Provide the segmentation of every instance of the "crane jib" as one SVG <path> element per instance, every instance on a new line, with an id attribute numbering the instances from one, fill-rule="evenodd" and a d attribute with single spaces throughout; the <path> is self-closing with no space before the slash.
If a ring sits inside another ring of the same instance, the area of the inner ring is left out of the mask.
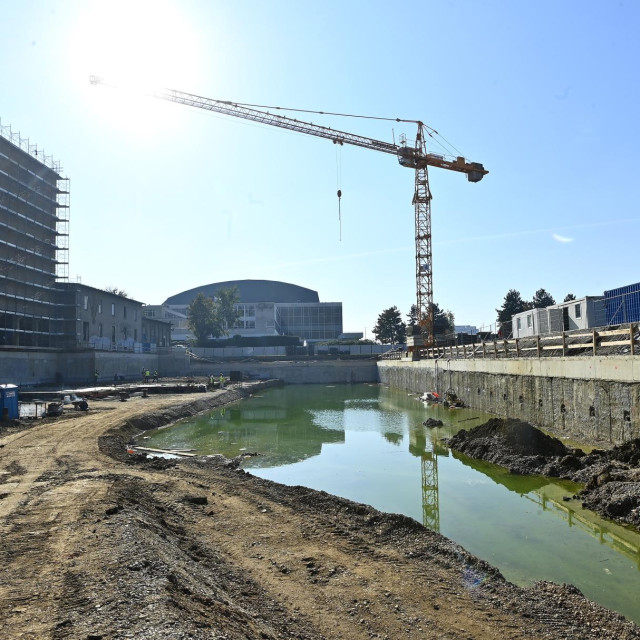
<path id="1" fill-rule="evenodd" d="M 427 152 L 424 134 L 431 135 L 421 121 L 411 121 L 419 126 L 414 146 L 409 146 L 402 135 L 400 145 L 393 144 L 272 113 L 227 101 L 221 101 L 174 90 L 165 89 L 149 93 L 150 96 L 180 104 L 252 121 L 330 140 L 335 144 L 348 144 L 395 155 L 401 165 L 415 170 L 415 190 L 412 202 L 415 210 L 415 241 L 417 317 L 428 346 L 433 345 L 433 296 L 432 277 L 431 218 L 430 203 L 432 198 L 427 169 L 428 165 L 466 174 L 469 182 L 479 182 L 488 172 L 481 163 L 469 162 L 462 156 L 454 157 Z M 107 84 L 100 78 L 92 75 L 89 80 L 93 84 Z M 408 348 L 414 350 L 416 346 Z M 410 121 L 395 119 L 404 122 Z"/>

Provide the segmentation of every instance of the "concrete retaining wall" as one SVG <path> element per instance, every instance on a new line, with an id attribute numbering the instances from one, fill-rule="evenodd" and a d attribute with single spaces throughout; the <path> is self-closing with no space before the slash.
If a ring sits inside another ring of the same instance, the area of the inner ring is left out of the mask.
<path id="1" fill-rule="evenodd" d="M 87 351 L 74 353 L 67 353 L 32 351 L 5 351 L 0 354 L 0 384 L 9 383 L 25 388 L 42 385 L 93 384 L 96 368 L 99 373 L 98 383 L 112 382 L 116 373 L 123 376 L 128 380 L 140 378 L 142 368 L 148 368 L 152 372 L 157 369 L 161 376 L 183 376 L 189 374 L 189 358 L 184 352 L 174 352 L 141 354 L 126 352 Z"/>
<path id="2" fill-rule="evenodd" d="M 599 358 L 561 358 L 497 360 L 467 360 L 379 361 L 378 366 L 380 380 L 385 384 L 415 392 L 436 391 L 442 394 L 450 387 L 470 407 L 503 417 L 516 417 L 530 422 L 562 438 L 585 442 L 620 443 L 640 436 L 640 385 L 637 375 L 640 370 L 640 360 L 628 356 Z"/>
<path id="3" fill-rule="evenodd" d="M 328 384 L 351 383 L 378 382 L 377 364 L 375 360 L 332 360 L 330 361 L 291 361 L 266 363 L 256 362 L 227 362 L 216 364 L 200 363 L 192 360 L 190 371 L 191 375 L 198 376 L 218 375 L 222 373 L 228 376 L 231 370 L 239 371 L 251 378 L 269 379 L 274 378 L 282 380 L 288 384 L 308 384 L 313 383 Z"/>

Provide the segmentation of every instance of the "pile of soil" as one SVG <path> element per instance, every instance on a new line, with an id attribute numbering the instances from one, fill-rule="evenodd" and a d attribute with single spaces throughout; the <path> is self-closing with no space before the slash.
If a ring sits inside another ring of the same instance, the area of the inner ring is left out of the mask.
<path id="1" fill-rule="evenodd" d="M 587 455 L 580 449 L 567 447 L 559 440 L 544 433 L 529 423 L 514 419 L 495 418 L 469 431 L 462 430 L 448 440 L 449 447 L 471 457 L 482 459 L 507 468 L 512 473 L 522 475 L 541 475 L 571 480 L 586 485 L 578 495 L 583 502 L 583 506 L 611 519 L 640 528 L 640 439 L 633 440 L 608 450 L 595 449 Z"/>
<path id="2" fill-rule="evenodd" d="M 297 638 L 301 640 L 422 638 L 432 640 L 640 640 L 640 627 L 583 597 L 573 586 L 541 582 L 525 590 L 507 582 L 497 570 L 439 534 L 404 516 L 381 513 L 374 508 L 301 487 L 290 487 L 254 477 L 221 456 L 162 461 L 125 453 L 128 441 L 141 430 L 251 395 L 251 386 L 203 394 L 138 397 L 126 401 L 93 401 L 89 412 L 30 422 L 25 429 L 0 430 L 0 638 L 104 640 L 135 639 L 269 640 Z"/>

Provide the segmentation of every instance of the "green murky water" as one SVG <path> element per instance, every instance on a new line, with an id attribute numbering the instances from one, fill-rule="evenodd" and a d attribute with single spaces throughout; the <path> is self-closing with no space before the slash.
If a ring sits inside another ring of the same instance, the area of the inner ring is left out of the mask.
<path id="1" fill-rule="evenodd" d="M 427 405 L 401 391 L 365 384 L 336 386 L 296 385 L 270 390 L 229 407 L 204 414 L 174 426 L 145 434 L 138 444 L 165 449 L 192 449 L 201 454 L 221 453 L 229 457 L 256 451 L 262 455 L 248 458 L 243 466 L 253 474 L 287 484 L 307 486 L 371 505 L 379 510 L 406 514 L 435 529 L 498 568 L 508 580 L 524 586 L 543 579 L 577 586 L 586 596 L 640 623 L 640 534 L 600 518 L 581 508 L 577 500 L 562 500 L 578 491 L 579 485 L 537 477 L 512 476 L 502 468 L 451 452 L 439 439 L 482 423 L 491 416 L 472 410 L 453 410 Z M 433 430 L 422 426 L 427 417 L 442 419 L 444 425 Z"/>

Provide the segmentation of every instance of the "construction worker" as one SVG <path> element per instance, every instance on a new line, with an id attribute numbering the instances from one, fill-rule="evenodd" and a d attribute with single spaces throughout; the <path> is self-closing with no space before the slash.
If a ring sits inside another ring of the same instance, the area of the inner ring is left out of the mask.
<path id="1" fill-rule="evenodd" d="M 147 368 L 145 371 L 145 382 L 148 383 L 150 378 L 150 372 Z"/>
<path id="2" fill-rule="evenodd" d="M 156 370 L 154 370 L 153 381 L 154 383 L 158 382 L 158 371 Z"/>
<path id="3" fill-rule="evenodd" d="M 221 373 L 219 377 L 219 383 L 220 389 L 224 388 L 225 376 Z"/>
<path id="4" fill-rule="evenodd" d="M 94 384 L 97 385 L 99 376 L 99 372 L 97 368 L 95 368 L 94 375 Z"/>

